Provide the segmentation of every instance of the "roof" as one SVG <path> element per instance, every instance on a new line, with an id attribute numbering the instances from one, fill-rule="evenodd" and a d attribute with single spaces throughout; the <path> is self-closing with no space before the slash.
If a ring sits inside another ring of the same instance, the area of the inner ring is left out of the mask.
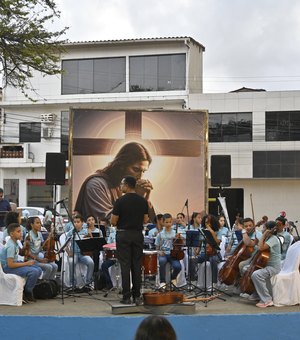
<path id="1" fill-rule="evenodd" d="M 170 37 L 148 38 L 129 39 L 109 40 L 104 40 L 86 41 L 68 42 L 63 45 L 71 46 L 90 45 L 110 45 L 139 43 L 158 42 L 170 42 L 175 41 L 184 42 L 187 40 L 198 46 L 204 51 L 205 51 L 205 47 L 200 43 L 190 37 L 182 36 L 184 37 Z"/>
<path id="2" fill-rule="evenodd" d="M 230 93 L 245 92 L 262 92 L 267 90 L 263 89 L 256 89 L 244 87 L 231 91 L 230 92 Z"/>

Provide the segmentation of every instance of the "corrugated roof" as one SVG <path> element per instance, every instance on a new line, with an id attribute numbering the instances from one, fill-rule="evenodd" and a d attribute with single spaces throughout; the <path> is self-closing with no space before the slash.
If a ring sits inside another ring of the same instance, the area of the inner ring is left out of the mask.
<path id="1" fill-rule="evenodd" d="M 170 37 L 148 38 L 129 39 L 109 40 L 102 40 L 86 41 L 68 42 L 64 45 L 72 46 L 81 45 L 90 45 L 101 44 L 105 45 L 110 44 L 118 44 L 135 43 L 156 42 L 177 41 L 182 41 L 189 40 L 200 47 L 205 51 L 205 47 L 200 43 L 191 37 L 184 36 L 182 37 Z"/>

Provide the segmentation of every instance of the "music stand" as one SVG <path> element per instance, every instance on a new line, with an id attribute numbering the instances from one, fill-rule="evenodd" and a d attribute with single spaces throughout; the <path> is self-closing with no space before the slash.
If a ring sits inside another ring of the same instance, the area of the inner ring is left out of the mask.
<path id="1" fill-rule="evenodd" d="M 98 272 L 99 268 L 99 257 L 100 251 L 104 250 L 103 249 L 103 245 L 107 243 L 104 237 L 94 237 L 92 238 L 84 238 L 80 240 L 75 240 L 77 244 L 81 251 L 82 252 L 92 252 L 93 254 L 94 268 L 94 282 L 95 288 L 97 291 L 97 284 L 95 278 L 95 273 Z"/>
<path id="2" fill-rule="evenodd" d="M 192 264 L 191 257 L 191 248 L 196 248 L 200 247 L 201 242 L 200 238 L 200 234 L 199 230 L 187 230 L 186 233 L 186 245 L 188 249 L 188 282 L 183 288 L 190 292 L 196 289 L 201 290 L 200 288 L 193 284 L 192 283 L 192 274 L 191 269 Z"/>

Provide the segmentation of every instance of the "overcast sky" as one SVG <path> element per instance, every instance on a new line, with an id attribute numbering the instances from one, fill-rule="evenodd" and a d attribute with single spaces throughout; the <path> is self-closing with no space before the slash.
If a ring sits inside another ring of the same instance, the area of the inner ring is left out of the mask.
<path id="1" fill-rule="evenodd" d="M 204 92 L 227 92 L 242 87 L 263 88 L 267 90 L 300 90 L 300 0 L 104 0 L 55 0 L 61 12 L 61 17 L 63 24 L 70 27 L 66 37 L 71 41 L 103 40 L 190 36 L 205 46 L 206 50 L 204 54 Z"/>

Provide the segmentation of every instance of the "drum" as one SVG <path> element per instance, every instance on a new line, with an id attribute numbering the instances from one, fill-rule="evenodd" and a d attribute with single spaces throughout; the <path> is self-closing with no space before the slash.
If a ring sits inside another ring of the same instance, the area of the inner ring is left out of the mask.
<path id="1" fill-rule="evenodd" d="M 142 265 L 143 271 L 145 276 L 152 276 L 157 274 L 157 251 L 150 251 L 144 250 L 143 253 Z"/>
<path id="2" fill-rule="evenodd" d="M 105 254 L 105 258 L 108 259 L 115 259 L 117 258 L 116 253 L 116 244 L 114 243 L 110 243 L 112 244 L 107 244 L 103 246 L 103 249 Z"/>

